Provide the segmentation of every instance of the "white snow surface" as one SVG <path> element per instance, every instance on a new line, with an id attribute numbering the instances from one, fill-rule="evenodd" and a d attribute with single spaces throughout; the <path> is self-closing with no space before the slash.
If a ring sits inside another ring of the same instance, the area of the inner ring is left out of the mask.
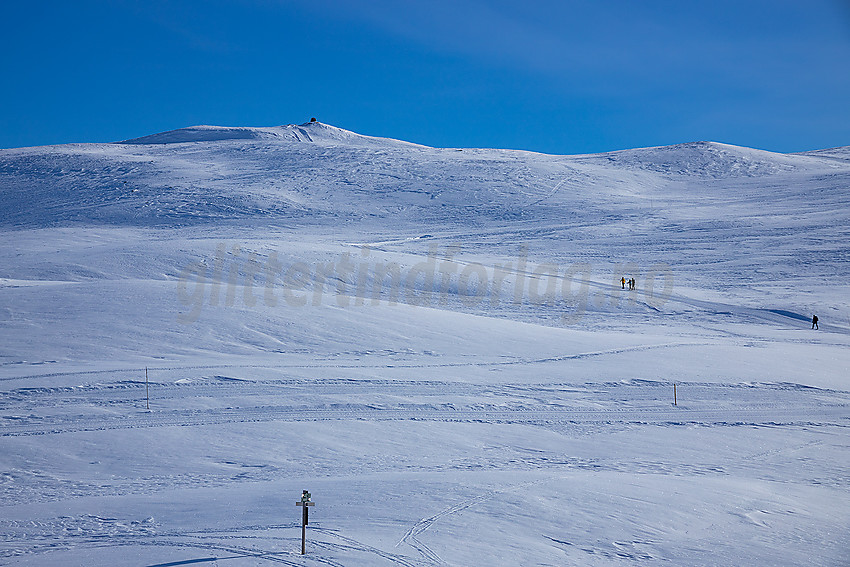
<path id="1" fill-rule="evenodd" d="M 377 146 L 416 146 L 416 144 L 389 139 L 361 135 L 344 129 L 318 122 L 309 122 L 299 125 L 290 125 L 258 128 L 246 127 L 227 127 L 203 125 L 179 129 L 123 141 L 122 144 L 164 144 L 202 142 L 210 142 L 239 139 L 244 140 L 289 141 L 323 144 L 335 144 Z"/>
<path id="2" fill-rule="evenodd" d="M 400 566 L 635 565 L 848 565 L 850 554 L 850 308 L 850 148 L 779 154 L 708 141 L 572 157 L 509 150 L 436 148 L 366 136 L 316 122 L 270 128 L 192 127 L 111 144 L 84 144 L 0 150 L 0 565 L 251 565 Z M 305 488 L 313 494 L 306 555 L 300 555 L 300 509 L 294 504 Z M 623 289 L 620 278 L 636 278 L 636 290 Z"/>

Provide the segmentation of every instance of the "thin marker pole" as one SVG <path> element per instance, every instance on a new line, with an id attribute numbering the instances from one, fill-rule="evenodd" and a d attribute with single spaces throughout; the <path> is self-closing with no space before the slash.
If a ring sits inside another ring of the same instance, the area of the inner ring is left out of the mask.
<path id="1" fill-rule="evenodd" d="M 146 366 L 145 370 L 146 386 L 146 409 L 149 410 L 149 395 L 148 374 L 148 369 Z"/>
<path id="2" fill-rule="evenodd" d="M 677 406 L 677 386 L 675 382 L 674 385 L 674 406 Z"/>
<path id="3" fill-rule="evenodd" d="M 301 551 L 301 555 L 306 555 L 306 534 L 307 516 L 307 512 L 308 508 L 304 505 L 302 515 L 302 534 Z"/>

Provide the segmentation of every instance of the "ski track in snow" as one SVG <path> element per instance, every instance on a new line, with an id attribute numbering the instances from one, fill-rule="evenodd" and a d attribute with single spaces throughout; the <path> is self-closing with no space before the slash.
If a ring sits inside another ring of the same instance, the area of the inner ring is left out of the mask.
<path id="1" fill-rule="evenodd" d="M 151 518 L 136 520 L 86 515 L 79 517 L 64 516 L 48 522 L 42 521 L 17 522 L 0 520 L 0 557 L 13 558 L 58 551 L 90 548 L 138 546 L 156 548 L 197 549 L 207 553 L 223 552 L 228 554 L 185 561 L 152 564 L 148 567 L 222 561 L 238 558 L 251 558 L 285 565 L 302 566 L 306 563 L 342 567 L 346 564 L 321 554 L 322 551 L 346 552 L 357 551 L 385 560 L 390 564 L 406 567 L 423 567 L 421 561 L 379 549 L 321 526 L 311 526 L 311 549 L 320 551 L 303 557 L 296 550 L 300 544 L 300 539 L 292 536 L 301 526 L 297 523 L 235 526 L 227 529 L 194 530 L 183 532 L 165 531 Z M 20 536 L 25 533 L 26 540 Z"/>
<path id="2" fill-rule="evenodd" d="M 673 407 L 669 383 L 572 385 L 566 387 L 566 396 L 553 385 L 477 385 L 453 382 L 411 383 L 385 381 L 295 381 L 263 382 L 222 380 L 211 383 L 153 384 L 152 411 L 143 411 L 145 384 L 137 382 L 80 388 L 23 388 L 9 392 L 0 406 L 0 436 L 26 436 L 102 430 L 207 425 L 230 423 L 344 420 L 391 421 L 412 420 L 528 423 L 532 424 L 597 423 L 693 424 L 844 424 L 850 415 L 850 393 L 769 384 L 744 388 L 731 384 L 679 384 L 680 406 Z M 267 399 L 309 396 L 317 400 L 311 406 L 304 403 L 189 409 L 155 409 L 164 399 L 169 406 L 179 405 L 180 398 L 246 399 L 252 397 Z M 376 394 L 408 397 L 411 401 L 400 404 L 339 402 L 353 395 Z M 109 413 L 54 415 L 50 408 L 75 407 L 82 395 L 90 405 L 107 409 Z M 471 405 L 455 402 L 458 397 L 505 398 L 504 403 L 477 402 Z M 724 407 L 716 407 L 717 399 L 724 399 Z M 635 396 L 629 404 L 621 402 L 630 396 Z"/>
<path id="3" fill-rule="evenodd" d="M 414 524 L 396 544 L 396 548 L 404 544 L 412 547 L 425 559 L 431 564 L 438 565 L 443 565 L 447 564 L 440 556 L 417 537 L 422 534 L 443 518 L 459 513 L 480 503 L 491 499 L 499 494 L 520 490 L 549 481 L 547 480 L 540 480 L 511 486 L 495 491 L 490 491 L 486 493 L 450 506 L 431 516 L 423 518 Z"/>
<path id="4" fill-rule="evenodd" d="M 673 348 L 681 346 L 699 346 L 711 343 L 695 342 L 673 342 L 660 344 L 633 346 L 531 359 L 517 358 L 508 360 L 486 361 L 424 363 L 383 363 L 379 364 L 314 362 L 301 364 L 245 365 L 159 366 L 146 367 L 151 371 L 172 371 L 181 370 L 188 371 L 222 369 L 247 369 L 252 368 L 283 369 L 304 369 L 309 368 L 332 369 L 362 369 L 395 368 L 405 369 L 493 367 L 540 364 L 607 356 L 635 352 L 642 352 L 651 350 Z M 36 378 L 46 378 L 64 376 L 79 376 L 136 372 L 145 372 L 143 367 L 104 370 L 61 372 L 2 377 L 0 381 L 11 381 Z"/>
<path id="5" fill-rule="evenodd" d="M 22 388 L 9 392 L 0 406 L 0 438 L 12 439 L 39 436 L 58 436 L 138 429 L 198 428 L 240 424 L 314 422 L 426 422 L 525 425 L 560 432 L 631 427 L 850 427 L 850 392 L 803 387 L 791 384 L 747 384 L 679 383 L 679 406 L 672 405 L 670 384 L 658 382 L 635 381 L 577 384 L 478 384 L 462 382 L 328 379 L 320 380 L 235 381 L 224 376 L 204 379 L 152 384 L 151 411 L 145 411 L 145 383 L 126 382 L 65 388 Z M 276 466 L 243 464 L 241 471 L 214 478 L 189 474 L 129 479 L 108 487 L 97 483 L 70 483 L 34 472 L 8 471 L 0 479 L 0 491 L 7 502 L 30 500 L 35 494 L 25 487 L 30 484 L 53 487 L 40 496 L 49 500 L 68 494 L 129 494 L 139 490 L 161 490 L 170 486 L 214 485 L 276 478 L 280 471 Z M 579 458 L 567 455 L 514 455 L 488 459 L 477 457 L 472 461 L 456 460 L 449 467 L 485 469 L 625 470 L 695 475 L 724 473 L 720 467 L 699 465 Z M 179 409 L 180 405 L 196 406 L 196 400 L 219 400 L 220 407 Z M 290 404 L 268 404 L 272 399 L 299 400 Z M 367 404 L 346 401 L 363 397 L 376 400 Z M 80 413 L 82 399 L 92 413 Z M 768 452 L 749 456 L 752 461 L 773 453 Z M 239 400 L 238 405 L 226 407 L 227 400 Z M 431 467 L 422 465 L 422 470 L 442 470 Z M 249 405 L 253 397 L 259 404 Z"/>

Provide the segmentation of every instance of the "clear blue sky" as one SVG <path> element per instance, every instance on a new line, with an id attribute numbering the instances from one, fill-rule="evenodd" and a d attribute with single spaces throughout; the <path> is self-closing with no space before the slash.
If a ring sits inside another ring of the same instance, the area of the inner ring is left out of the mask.
<path id="1" fill-rule="evenodd" d="M 552 153 L 580 153 L 708 140 L 786 152 L 850 144 L 850 0 L 765 1 L 730 0 L 613 1 L 311 0 L 99 1 L 49 2 L 8 0 L 0 8 L 3 86 L 0 90 L 0 147 L 114 141 L 192 125 L 269 126 L 307 121 L 310 117 L 365 134 L 393 137 L 435 146 L 519 148 Z"/>

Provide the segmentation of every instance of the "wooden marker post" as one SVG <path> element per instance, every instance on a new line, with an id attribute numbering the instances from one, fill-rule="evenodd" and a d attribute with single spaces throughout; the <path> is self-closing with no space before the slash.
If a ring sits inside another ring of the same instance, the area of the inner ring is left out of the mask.
<path id="1" fill-rule="evenodd" d="M 677 386 L 675 382 L 674 385 L 674 406 L 677 406 Z"/>
<path id="2" fill-rule="evenodd" d="M 304 490 L 300 501 L 295 504 L 302 507 L 302 538 L 301 553 L 303 556 L 306 552 L 306 527 L 308 524 L 308 514 L 309 506 L 315 506 L 314 502 L 310 501 L 311 495 L 308 491 Z"/>

